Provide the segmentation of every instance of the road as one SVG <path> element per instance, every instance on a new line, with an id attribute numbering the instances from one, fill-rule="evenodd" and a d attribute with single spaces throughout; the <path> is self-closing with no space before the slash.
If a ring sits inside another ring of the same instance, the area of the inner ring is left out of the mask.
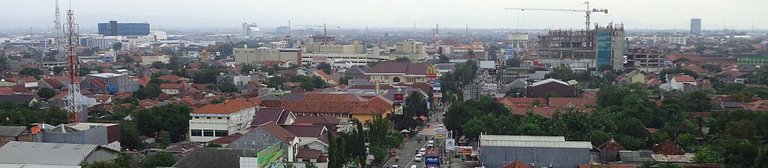
<path id="1" fill-rule="evenodd" d="M 416 137 L 408 139 L 404 142 L 398 151 L 396 155 L 399 157 L 399 161 L 395 161 L 395 157 L 393 157 L 387 161 L 384 165 L 387 167 L 391 167 L 393 165 L 398 165 L 402 168 L 410 168 L 409 165 L 416 165 L 420 168 L 424 166 L 423 162 L 415 162 L 414 157 L 418 149 L 426 147 L 428 141 L 423 139 L 425 136 L 431 139 L 435 134 L 435 129 L 442 123 L 444 110 L 441 112 L 436 112 L 429 123 L 429 127 L 425 127 L 417 134 L 421 139 L 420 143 Z"/>

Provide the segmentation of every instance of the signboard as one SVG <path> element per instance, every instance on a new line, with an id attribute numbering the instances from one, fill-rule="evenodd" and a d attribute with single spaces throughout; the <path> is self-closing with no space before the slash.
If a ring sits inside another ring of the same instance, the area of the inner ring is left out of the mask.
<path id="1" fill-rule="evenodd" d="M 434 92 L 433 95 L 434 98 L 442 98 L 443 96 L 441 92 Z"/>
<path id="2" fill-rule="evenodd" d="M 454 150 L 456 146 L 455 145 L 455 139 L 449 138 L 447 139 L 445 139 L 445 144 L 446 150 L 450 150 L 450 151 Z"/>
<path id="3" fill-rule="evenodd" d="M 394 101 L 398 103 L 403 103 L 404 97 L 405 96 L 401 93 L 395 93 L 394 96 Z"/>
<path id="4" fill-rule="evenodd" d="M 437 80 L 434 80 L 434 84 L 433 87 L 439 87 L 437 88 L 441 87 L 441 82 L 438 78 Z"/>
<path id="5" fill-rule="evenodd" d="M 435 137 L 437 139 L 445 139 L 447 137 L 448 133 L 447 129 L 443 128 L 438 128 L 436 129 L 435 130 L 435 134 L 436 132 Z"/>
<path id="6" fill-rule="evenodd" d="M 433 79 L 437 77 L 437 70 L 433 65 L 432 67 L 431 65 L 427 67 L 426 77 L 429 78 Z"/>
<path id="7" fill-rule="evenodd" d="M 440 91 L 441 89 L 441 87 L 433 87 L 433 90 L 436 91 Z"/>

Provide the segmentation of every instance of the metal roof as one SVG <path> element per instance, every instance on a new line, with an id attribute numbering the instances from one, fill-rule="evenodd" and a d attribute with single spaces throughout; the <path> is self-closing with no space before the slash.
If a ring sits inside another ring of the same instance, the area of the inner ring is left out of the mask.
<path id="1" fill-rule="evenodd" d="M 592 147 L 591 142 L 583 141 L 520 141 L 498 140 L 481 140 L 481 146 L 486 146 L 509 147 L 527 147 L 550 148 L 574 148 L 591 149 Z"/>
<path id="2" fill-rule="evenodd" d="M 18 136 L 23 133 L 26 129 L 26 127 L 20 126 L 0 126 L 0 137 L 14 137 Z"/>
<path id="3" fill-rule="evenodd" d="M 12 141 L 0 148 L 0 164 L 29 164 L 52 165 L 80 165 L 86 158 L 99 147 L 97 145 L 81 144 L 52 143 L 32 142 L 26 142 Z"/>
<path id="4" fill-rule="evenodd" d="M 481 135 L 480 137 L 480 141 L 496 140 L 507 141 L 543 141 L 560 142 L 564 142 L 565 140 L 564 136 L 521 136 L 513 135 L 515 136 L 503 135 Z"/>
<path id="5" fill-rule="evenodd" d="M 551 78 L 550 78 L 548 79 L 547 79 L 533 83 L 532 82 L 531 86 L 536 86 L 552 82 L 555 82 L 563 85 L 570 86 L 569 84 L 563 81 Z"/>

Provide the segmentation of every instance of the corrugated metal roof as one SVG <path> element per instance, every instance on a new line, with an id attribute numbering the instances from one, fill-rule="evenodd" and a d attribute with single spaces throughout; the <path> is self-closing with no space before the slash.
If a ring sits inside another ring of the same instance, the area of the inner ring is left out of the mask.
<path id="1" fill-rule="evenodd" d="M 25 131 L 26 129 L 26 127 L 20 126 L 0 126 L 0 137 L 14 137 L 19 135 Z"/>
<path id="2" fill-rule="evenodd" d="M 0 164 L 30 164 L 53 165 L 80 165 L 86 158 L 89 155 L 99 147 L 97 145 L 81 144 L 52 143 L 32 142 L 26 142 L 12 141 L 0 148 Z"/>
<path id="3" fill-rule="evenodd" d="M 532 82 L 531 86 L 537 86 L 548 83 L 553 82 L 555 82 L 563 85 L 570 86 L 569 84 L 563 81 L 551 78 L 547 79 L 533 83 Z"/>
<path id="4" fill-rule="evenodd" d="M 480 141 L 494 140 L 511 141 L 545 141 L 560 142 L 564 142 L 565 140 L 564 136 L 521 136 L 513 135 L 515 136 L 505 135 L 481 135 L 480 137 Z"/>
<path id="5" fill-rule="evenodd" d="M 555 141 L 520 141 L 498 140 L 488 140 L 482 141 L 479 143 L 483 146 L 488 146 L 511 147 L 529 147 L 552 148 L 574 148 L 591 149 L 592 147 L 591 142 L 583 141 L 561 141 L 563 142 Z"/>

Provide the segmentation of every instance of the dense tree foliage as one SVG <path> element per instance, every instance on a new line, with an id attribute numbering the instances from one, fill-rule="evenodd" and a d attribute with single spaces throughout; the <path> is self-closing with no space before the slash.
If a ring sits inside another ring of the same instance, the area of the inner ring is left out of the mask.
<path id="1" fill-rule="evenodd" d="M 168 133 L 171 142 L 180 142 L 185 136 L 189 126 L 188 122 L 190 118 L 190 112 L 193 110 L 188 106 L 180 104 L 168 104 L 170 105 L 158 106 L 148 109 L 144 109 L 137 111 L 135 118 L 138 130 L 143 135 L 158 138 L 160 133 L 164 131 Z"/>
<path id="2" fill-rule="evenodd" d="M 370 144 L 368 148 L 370 153 L 375 157 L 373 164 L 378 165 L 382 164 L 388 153 L 388 149 L 395 148 L 399 146 L 403 141 L 403 135 L 393 129 L 393 122 L 383 118 L 379 115 L 375 115 L 372 120 L 366 121 L 365 126 L 357 120 L 353 120 L 355 128 L 346 132 L 339 133 L 338 136 L 329 134 L 329 167 L 343 167 L 348 164 L 359 165 L 366 168 L 366 141 Z"/>
<path id="3" fill-rule="evenodd" d="M 56 91 L 50 88 L 41 88 L 37 91 L 37 95 L 42 98 L 47 99 L 52 97 L 56 95 L 57 93 Z"/>
<path id="4" fill-rule="evenodd" d="M 331 73 L 332 75 L 332 66 L 328 63 L 322 62 L 317 65 L 317 69 L 321 70 L 325 73 L 330 75 Z"/>
<path id="5" fill-rule="evenodd" d="M 428 116 L 427 102 L 421 94 L 417 92 L 411 92 L 405 100 L 403 110 L 403 115 L 396 115 L 391 118 L 395 124 L 395 128 L 398 130 L 415 128 L 418 124 L 414 117 L 424 116 Z"/>
<path id="6" fill-rule="evenodd" d="M 172 154 L 170 153 L 164 152 L 160 152 L 155 154 L 148 157 L 142 161 L 144 166 L 144 167 L 148 168 L 157 167 L 168 167 L 172 166 L 176 162 Z"/>
<path id="7" fill-rule="evenodd" d="M 68 117 L 68 113 L 64 110 L 56 106 L 50 107 L 44 109 L 35 104 L 30 105 L 28 104 L 15 104 L 5 102 L 7 103 L 0 103 L 0 125 L 27 126 L 31 123 L 44 123 L 54 125 L 62 124 L 63 123 L 67 123 Z"/>
<path id="8" fill-rule="evenodd" d="M 26 76 L 32 76 L 36 77 L 43 74 L 42 70 L 38 69 L 39 68 L 26 67 L 19 71 L 19 75 Z"/>

